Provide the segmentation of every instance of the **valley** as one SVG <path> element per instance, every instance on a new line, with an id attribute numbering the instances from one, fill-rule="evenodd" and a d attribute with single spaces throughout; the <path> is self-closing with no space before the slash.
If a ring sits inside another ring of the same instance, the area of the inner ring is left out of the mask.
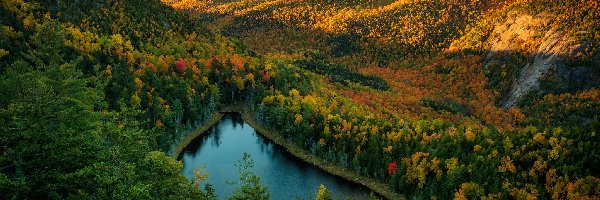
<path id="1" fill-rule="evenodd" d="M 112 1 L 0 0 L 0 199 L 285 199 L 294 196 L 311 199 L 332 199 L 348 197 L 382 199 L 600 199 L 600 145 L 597 132 L 600 128 L 600 31 L 600 3 L 592 0 L 541 1 L 471 0 L 467 1 L 411 0 L 286 1 L 274 0 L 190 0 Z M 190 162 L 193 145 L 203 149 L 210 147 L 205 141 L 216 141 L 213 124 L 231 123 L 233 127 L 227 143 L 219 143 L 231 152 L 215 156 L 202 151 Z M 242 150 L 254 141 L 264 150 L 289 151 L 291 155 L 271 154 L 269 159 L 255 150 Z M 246 123 L 236 123 L 228 113 L 222 122 L 220 111 L 240 111 Z M 273 182 L 272 176 L 278 179 L 295 178 L 294 187 Z M 241 181 L 235 186 L 221 183 L 239 176 Z M 312 173 L 303 180 L 297 166 Z M 228 162 L 220 168 L 219 156 Z"/>

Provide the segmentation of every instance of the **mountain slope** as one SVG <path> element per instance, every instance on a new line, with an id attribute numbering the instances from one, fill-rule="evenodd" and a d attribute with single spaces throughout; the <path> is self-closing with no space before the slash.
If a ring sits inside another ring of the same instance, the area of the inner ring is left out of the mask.
<path id="1" fill-rule="evenodd" d="M 557 172 L 570 167 L 588 171 L 577 166 L 591 166 L 598 153 L 573 146 L 564 151 L 557 148 L 572 142 L 580 147 L 598 144 L 579 139 L 596 137 L 595 128 L 599 109 L 597 101 L 598 83 L 598 2 L 583 0 L 561 1 L 270 1 L 185 1 L 168 1 L 174 8 L 184 10 L 205 23 L 209 29 L 240 39 L 252 49 L 269 57 L 293 61 L 301 67 L 329 69 L 334 65 L 346 66 L 349 71 L 383 79 L 390 88 L 374 91 L 370 85 L 357 82 L 345 84 L 335 76 L 314 70 L 319 74 L 329 78 L 331 85 L 321 93 L 336 101 L 325 100 L 325 104 L 342 105 L 340 111 L 348 116 L 327 117 L 325 133 L 313 139 L 333 146 L 316 154 L 361 173 L 388 181 L 391 187 L 411 198 L 430 197 L 444 198 L 457 197 L 519 198 L 528 196 L 542 198 L 576 198 L 573 190 L 557 190 L 569 184 L 563 177 L 568 174 L 579 176 L 588 173 Z M 387 179 L 384 172 L 378 170 L 395 161 L 400 173 L 394 173 Z M 301 133 L 289 131 L 290 138 L 305 143 L 307 139 L 293 137 Z M 269 108 L 278 93 L 262 101 Z M 270 115 L 280 116 L 282 112 L 276 103 Z M 330 156 L 329 151 L 345 153 L 350 157 Z M 441 121 L 449 123 L 437 128 L 429 123 L 436 124 Z M 596 178 L 589 177 L 578 182 L 595 182 Z M 384 121 L 366 123 L 370 117 Z M 458 128 L 460 134 L 454 135 L 454 128 Z M 377 162 L 381 157 L 389 162 Z M 280 123 L 271 119 L 272 126 Z M 576 162 L 579 155 L 585 159 Z M 287 126 L 275 126 L 280 130 Z M 598 196 L 590 192 L 588 197 Z M 587 175 L 598 177 L 594 172 Z M 385 136 L 377 136 L 382 131 Z M 375 163 L 363 165 L 356 163 Z"/>
<path id="2" fill-rule="evenodd" d="M 307 45 L 295 46 L 293 48 L 309 48 L 314 45 L 324 48 L 337 42 L 350 42 L 364 52 L 364 57 L 372 57 L 372 62 L 385 62 L 389 59 L 403 59 L 413 55 L 417 56 L 438 51 L 446 47 L 455 38 L 460 36 L 461 30 L 475 19 L 477 15 L 502 4 L 501 1 L 441 1 L 429 0 L 407 1 L 268 1 L 261 0 L 245 1 L 206 1 L 187 0 L 183 1 L 167 1 L 175 8 L 195 12 L 199 12 L 198 17 L 203 20 L 212 21 L 215 27 L 222 27 L 221 32 L 226 35 L 248 38 L 246 40 L 261 40 L 260 36 L 249 34 L 255 30 L 257 34 L 265 30 L 282 29 L 277 35 L 283 36 L 287 33 L 298 34 L 316 40 L 321 40 L 325 45 L 318 42 Z M 343 56 L 354 51 L 341 46 L 329 50 L 335 56 Z M 282 44 L 276 44 L 272 47 L 263 47 L 259 44 L 253 45 L 252 49 L 274 48 L 276 49 L 285 48 L 287 41 Z M 234 21 L 230 20 L 220 20 L 223 15 L 234 17 Z M 338 35 L 327 39 L 319 39 L 329 35 Z M 311 30 L 305 32 L 294 28 Z M 313 38 L 308 34 L 319 34 Z M 381 56 L 380 51 L 388 52 Z M 342 41 L 350 38 L 352 41 Z M 284 27 L 294 27 L 289 29 Z"/>
<path id="3" fill-rule="evenodd" d="M 571 66 L 597 69 L 598 14 L 596 1 L 335 1 L 168 1 L 171 5 L 191 11 L 190 15 L 178 12 L 157 1 L 37 1 L 1 0 L 0 75 L 0 192 L 1 198 L 191 199 L 214 199 L 211 186 L 198 190 L 198 182 L 191 183 L 179 175 L 182 164 L 167 156 L 180 139 L 204 123 L 223 105 L 243 105 L 254 121 L 277 132 L 289 143 L 354 177 L 370 177 L 380 194 L 402 194 L 408 198 L 544 198 L 565 199 L 598 198 L 600 147 L 597 131 L 600 127 L 600 89 L 574 84 L 573 89 L 548 89 L 544 81 L 539 82 L 540 94 L 521 99 L 516 108 L 506 109 L 496 106 L 510 91 L 523 70 L 544 71 L 544 55 L 552 53 L 549 60 L 558 72 Z M 569 40 L 586 47 L 579 58 L 554 54 L 574 53 L 569 45 L 549 45 Z M 551 28 L 523 26 L 531 19 L 554 15 Z M 517 37 L 494 34 L 494 28 L 514 26 Z M 218 32 L 242 38 L 238 40 L 221 36 Z M 560 31 L 564 34 L 555 41 L 551 36 Z M 196 19 L 206 20 L 208 31 Z M 272 43 L 260 47 L 263 38 Z M 523 76 L 525 83 L 534 76 Z"/>
<path id="4" fill-rule="evenodd" d="M 559 93 L 590 89 L 599 85 L 598 79 L 600 75 L 598 58 L 598 29 L 600 17 L 597 12 L 597 2 L 585 1 L 566 1 L 562 2 L 544 1 L 525 1 L 513 3 L 502 12 L 502 17 L 487 16 L 492 19 L 497 18 L 496 23 L 484 17 L 479 24 L 472 27 L 470 32 L 455 42 L 450 49 L 454 51 L 476 51 L 483 52 L 485 58 L 482 65 L 488 70 L 491 88 L 503 94 L 498 100 L 503 107 L 514 107 L 526 96 L 541 96 L 548 93 Z M 475 47 L 469 44 L 481 44 Z"/>

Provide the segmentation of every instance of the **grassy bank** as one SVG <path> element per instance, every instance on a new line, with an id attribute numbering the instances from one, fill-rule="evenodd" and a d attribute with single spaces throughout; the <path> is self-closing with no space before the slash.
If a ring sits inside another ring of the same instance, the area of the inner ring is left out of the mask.
<path id="1" fill-rule="evenodd" d="M 378 195 L 387 199 L 405 199 L 404 196 L 394 192 L 389 188 L 387 184 L 377 181 L 374 179 L 361 176 L 351 171 L 320 159 L 316 156 L 307 151 L 300 148 L 295 144 L 284 139 L 277 131 L 269 129 L 256 122 L 253 117 L 252 113 L 246 106 L 228 106 L 223 109 L 224 112 L 239 112 L 242 116 L 243 120 L 256 130 L 258 132 L 275 143 L 285 148 L 289 152 L 295 156 L 331 174 L 364 186 L 378 194 Z"/>
<path id="2" fill-rule="evenodd" d="M 196 129 L 185 137 L 175 146 L 175 150 L 173 154 L 170 156 L 172 156 L 177 159 L 185 147 L 186 147 L 196 138 L 204 133 L 210 128 L 217 124 L 222 118 L 225 115 L 221 112 L 215 112 L 212 116 L 210 120 L 208 120 L 205 124 L 200 127 Z"/>

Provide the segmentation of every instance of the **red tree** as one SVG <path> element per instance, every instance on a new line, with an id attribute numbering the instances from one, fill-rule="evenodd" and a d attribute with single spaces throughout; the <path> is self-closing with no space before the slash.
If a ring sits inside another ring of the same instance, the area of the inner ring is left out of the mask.
<path id="1" fill-rule="evenodd" d="M 176 70 L 179 72 L 183 72 L 186 68 L 186 61 L 182 59 L 176 62 Z"/>
<path id="2" fill-rule="evenodd" d="M 397 162 L 395 161 L 388 164 L 388 173 L 390 176 L 394 174 L 397 170 Z"/>

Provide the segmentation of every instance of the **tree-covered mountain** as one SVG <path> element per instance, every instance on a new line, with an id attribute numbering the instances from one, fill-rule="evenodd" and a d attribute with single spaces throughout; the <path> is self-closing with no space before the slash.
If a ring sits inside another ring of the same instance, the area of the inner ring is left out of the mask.
<path id="1" fill-rule="evenodd" d="M 206 76 L 194 75 L 191 70 L 198 70 L 191 64 L 185 64 L 187 72 L 174 70 L 176 58 L 183 62 L 193 54 L 198 58 L 236 51 L 233 44 L 198 27 L 183 14 L 175 11 L 157 1 L 37 1 L 3 0 L 0 12 L 1 27 L 0 36 L 0 120 L 2 124 L 0 131 L 0 199 L 60 199 L 64 198 L 115 199 L 211 199 L 211 188 L 199 190 L 196 185 L 180 175 L 181 163 L 166 155 L 166 147 L 186 126 L 200 123 L 216 109 L 217 95 L 218 88 Z M 153 73 L 140 71 L 141 67 L 155 63 Z M 145 89 L 153 85 L 156 89 Z"/>
<path id="2" fill-rule="evenodd" d="M 243 105 L 254 121 L 278 134 L 291 144 L 348 174 L 369 178 L 367 185 L 386 198 L 400 194 L 407 198 L 483 198 L 595 199 L 600 197 L 600 145 L 597 131 L 600 127 L 599 3 L 588 0 L 549 1 L 509 1 L 487 0 L 461 1 L 281 1 L 277 0 L 217 1 L 178 0 L 122 1 L 0 0 L 0 199 L 44 198 L 155 199 L 214 199 L 211 186 L 199 189 L 200 182 L 190 182 L 180 175 L 181 163 L 171 157 L 175 145 L 194 129 L 203 125 L 224 105 Z"/>

